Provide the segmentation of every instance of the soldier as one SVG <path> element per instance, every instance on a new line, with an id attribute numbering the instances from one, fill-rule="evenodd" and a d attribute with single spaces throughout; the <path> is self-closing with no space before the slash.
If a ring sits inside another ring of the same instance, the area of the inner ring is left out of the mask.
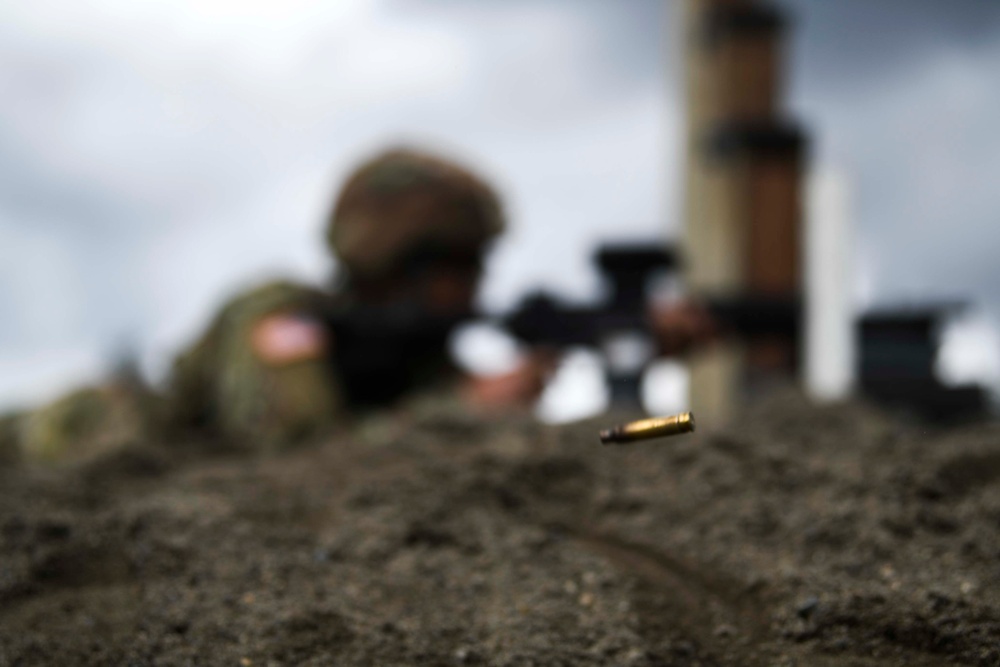
<path id="1" fill-rule="evenodd" d="M 342 188 L 327 224 L 327 243 L 339 263 L 338 279 L 331 291 L 288 281 L 273 281 L 236 296 L 223 307 L 200 338 L 176 359 L 164 398 L 117 388 L 117 384 L 79 391 L 53 404 L 2 423 L 0 442 L 18 440 L 21 453 L 34 460 L 71 460 L 169 430 L 175 435 L 196 430 L 256 448 L 275 448 L 318 432 L 369 408 L 395 405 L 404 399 L 430 395 L 486 410 L 531 405 L 540 394 L 556 360 L 551 352 L 533 352 L 510 374 L 487 378 L 463 377 L 447 355 L 448 337 L 456 325 L 470 317 L 487 250 L 506 225 L 498 197 L 483 180 L 454 162 L 412 150 L 390 150 L 359 166 Z M 685 309 L 667 309 L 652 318 L 667 352 L 677 352 L 696 337 L 700 319 Z"/>
<path id="2" fill-rule="evenodd" d="M 496 194 L 478 176 L 450 161 L 411 150 L 391 150 L 361 165 L 347 180 L 333 208 L 327 231 L 327 243 L 339 262 L 338 280 L 331 293 L 288 282 L 269 283 L 234 299 L 218 315 L 202 338 L 177 360 L 171 388 L 174 422 L 205 427 L 254 443 L 283 443 L 308 435 L 367 407 L 389 405 L 415 393 L 441 388 L 477 403 L 495 406 L 529 403 L 541 392 L 548 365 L 533 360 L 507 376 L 485 380 L 462 378 L 447 354 L 447 340 L 455 325 L 470 316 L 488 246 L 504 228 L 503 212 Z"/>

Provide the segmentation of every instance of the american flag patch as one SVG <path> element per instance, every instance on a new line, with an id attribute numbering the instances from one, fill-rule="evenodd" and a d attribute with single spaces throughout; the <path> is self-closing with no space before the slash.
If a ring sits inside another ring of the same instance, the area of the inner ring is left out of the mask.
<path id="1" fill-rule="evenodd" d="M 325 331 L 319 323 L 307 317 L 291 314 L 279 314 L 265 317 L 254 326 L 251 336 L 254 353 L 263 362 L 270 365 L 283 365 L 305 360 L 321 358 L 326 352 L 327 344 Z"/>

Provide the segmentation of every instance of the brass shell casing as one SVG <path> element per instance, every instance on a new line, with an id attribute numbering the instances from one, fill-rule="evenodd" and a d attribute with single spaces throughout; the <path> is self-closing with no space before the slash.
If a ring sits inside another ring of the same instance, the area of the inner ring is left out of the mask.
<path id="1" fill-rule="evenodd" d="M 600 439 L 603 444 L 623 444 L 655 438 L 673 436 L 695 431 L 695 425 L 693 413 L 687 412 L 675 416 L 645 419 L 624 424 L 600 431 Z"/>

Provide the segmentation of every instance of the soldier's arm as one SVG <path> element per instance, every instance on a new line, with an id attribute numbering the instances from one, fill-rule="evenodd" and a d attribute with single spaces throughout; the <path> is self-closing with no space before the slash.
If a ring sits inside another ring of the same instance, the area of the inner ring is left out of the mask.
<path id="1" fill-rule="evenodd" d="M 658 304 L 651 307 L 648 314 L 651 329 L 661 354 L 671 356 L 684 354 L 696 348 L 713 342 L 719 335 L 718 323 L 706 307 L 694 301 L 682 301 L 677 303 L 667 304 Z"/>
<path id="2" fill-rule="evenodd" d="M 468 376 L 462 389 L 463 397 L 469 405 L 477 409 L 488 411 L 501 411 L 506 409 L 531 407 L 542 394 L 558 362 L 557 354 L 548 350 L 537 350 L 525 357 L 512 371 L 498 375 L 486 376 Z"/>

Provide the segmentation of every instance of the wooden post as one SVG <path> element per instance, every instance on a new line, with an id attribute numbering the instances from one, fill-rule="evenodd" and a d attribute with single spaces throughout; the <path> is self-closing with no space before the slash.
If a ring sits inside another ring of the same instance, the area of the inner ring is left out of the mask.
<path id="1" fill-rule="evenodd" d="M 799 130 L 780 117 L 781 77 L 780 49 L 784 20 L 780 12 L 752 0 L 686 0 L 686 70 L 687 120 L 684 246 L 687 259 L 686 282 L 690 293 L 720 296 L 754 293 L 775 296 L 799 295 L 801 203 L 800 198 L 804 140 Z M 734 343 L 701 352 L 691 360 L 691 408 L 715 424 L 730 418 L 750 377 L 778 372 L 793 374 L 798 354 L 785 342 L 764 342 L 746 346 Z"/>

